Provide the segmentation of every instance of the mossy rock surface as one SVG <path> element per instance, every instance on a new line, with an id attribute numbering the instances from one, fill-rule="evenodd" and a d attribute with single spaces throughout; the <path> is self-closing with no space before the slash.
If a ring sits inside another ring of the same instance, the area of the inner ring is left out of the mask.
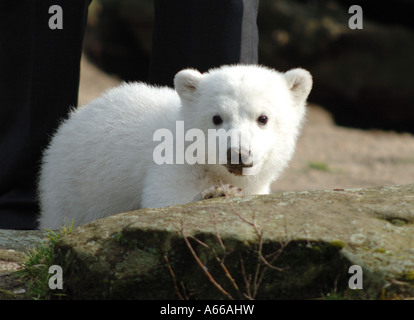
<path id="1" fill-rule="evenodd" d="M 62 239 L 55 247 L 55 262 L 63 267 L 64 287 L 68 297 L 76 299 L 173 299 L 182 298 L 217 299 L 253 297 L 259 299 L 296 299 L 325 297 L 335 293 L 341 297 L 370 299 L 414 296 L 414 185 L 364 189 L 288 192 L 269 195 L 213 199 L 180 206 L 155 209 L 146 209 L 120 214 L 90 223 L 76 229 Z M 363 290 L 350 290 L 348 286 L 350 265 L 360 265 L 363 271 Z"/>

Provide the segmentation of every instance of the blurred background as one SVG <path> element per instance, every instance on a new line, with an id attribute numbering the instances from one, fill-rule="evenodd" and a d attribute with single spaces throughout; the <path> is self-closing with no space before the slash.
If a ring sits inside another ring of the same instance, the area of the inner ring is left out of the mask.
<path id="1" fill-rule="evenodd" d="M 314 86 L 309 99 L 310 104 L 307 124 L 300 139 L 297 152 L 291 166 L 274 187 L 274 191 L 287 190 L 305 190 L 315 188 L 341 188 L 413 183 L 414 177 L 414 0 L 399 0 L 388 2 L 333 0 L 260 0 L 258 20 L 259 34 L 259 63 L 284 71 L 294 67 L 302 67 L 309 70 L 314 78 Z M 88 27 L 84 42 L 80 94 L 80 103 L 84 103 L 120 81 L 147 81 L 151 49 L 154 13 L 152 0 L 93 0 L 89 10 Z M 351 30 L 347 24 L 352 15 L 347 11 L 351 5 L 360 5 L 363 11 L 363 29 Z"/>

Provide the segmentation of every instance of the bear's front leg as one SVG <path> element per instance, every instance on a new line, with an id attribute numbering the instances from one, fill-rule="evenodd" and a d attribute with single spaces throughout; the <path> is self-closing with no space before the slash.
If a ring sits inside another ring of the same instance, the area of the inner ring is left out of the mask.
<path id="1" fill-rule="evenodd" d="M 226 196 L 242 196 L 243 194 L 242 189 L 229 184 L 225 184 L 227 185 L 218 185 L 210 187 L 205 190 L 196 196 L 193 200 L 194 201 L 199 201 L 201 200 L 213 198 Z"/>

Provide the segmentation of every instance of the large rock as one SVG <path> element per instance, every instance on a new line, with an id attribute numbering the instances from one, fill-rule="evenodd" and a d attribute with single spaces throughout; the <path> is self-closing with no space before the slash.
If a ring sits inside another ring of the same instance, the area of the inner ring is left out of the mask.
<path id="1" fill-rule="evenodd" d="M 212 299 L 253 297 L 259 299 L 316 298 L 336 293 L 341 297 L 375 298 L 394 297 L 414 297 L 414 184 L 367 189 L 288 192 L 271 195 L 213 199 L 180 206 L 155 209 L 146 209 L 117 215 L 93 222 L 78 228 L 58 242 L 55 248 L 55 262 L 63 267 L 64 286 L 68 297 L 78 299 L 165 299 L 186 298 Z M 347 287 L 351 276 L 348 272 L 350 265 L 360 265 L 363 271 L 363 290 L 352 290 Z"/>

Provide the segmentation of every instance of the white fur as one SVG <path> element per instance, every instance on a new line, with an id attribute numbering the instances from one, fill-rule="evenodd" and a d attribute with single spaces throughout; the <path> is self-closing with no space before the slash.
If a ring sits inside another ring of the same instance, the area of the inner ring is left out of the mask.
<path id="1" fill-rule="evenodd" d="M 175 76 L 175 89 L 153 87 L 140 83 L 123 84 L 85 106 L 72 111 L 69 118 L 61 125 L 44 154 L 39 183 L 39 194 L 41 206 L 40 227 L 55 229 L 65 223 L 78 225 L 114 214 L 147 207 L 159 207 L 191 202 L 206 189 L 221 184 L 229 184 L 241 188 L 244 195 L 269 193 L 271 184 L 287 165 L 292 156 L 305 112 L 305 104 L 312 85 L 310 73 L 302 69 L 295 69 L 282 73 L 264 67 L 239 65 L 221 67 L 202 74 L 195 70 L 183 70 Z M 157 165 L 153 159 L 153 150 L 161 142 L 153 141 L 153 134 L 157 129 L 165 128 L 175 132 L 176 120 L 184 120 L 185 129 L 198 128 L 207 133 L 208 129 L 223 128 L 227 130 L 235 128 L 248 133 L 249 141 L 242 141 L 244 147 L 251 151 L 256 175 L 235 175 L 229 172 L 225 166 L 218 164 L 171 164 Z M 266 125 L 258 125 L 257 118 L 264 113 L 269 119 Z M 218 114 L 224 121 L 219 127 L 213 124 L 212 117 Z"/>

